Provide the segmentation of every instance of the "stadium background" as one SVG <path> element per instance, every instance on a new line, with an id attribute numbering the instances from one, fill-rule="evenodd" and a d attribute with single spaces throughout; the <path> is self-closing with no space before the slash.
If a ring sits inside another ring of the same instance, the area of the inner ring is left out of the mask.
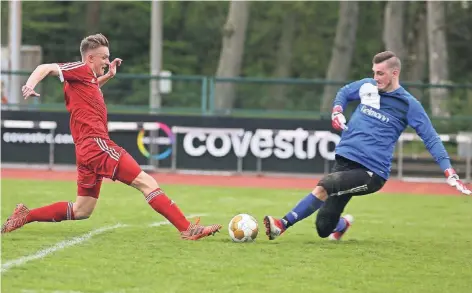
<path id="1" fill-rule="evenodd" d="M 42 97 L 25 101 L 19 97 L 21 86 L 34 68 L 41 63 L 80 61 L 79 42 L 85 35 L 101 32 L 109 38 L 111 57 L 124 59 L 116 77 L 102 88 L 108 107 L 112 138 L 127 148 L 144 168 L 155 173 L 185 209 L 196 214 L 212 210 L 206 221 L 227 221 L 237 212 L 248 212 L 259 218 L 272 210 L 282 213 L 312 187 L 332 166 L 332 153 L 338 134 L 330 126 L 330 104 L 338 88 L 350 81 L 371 75 L 371 59 L 374 54 L 387 49 L 395 51 L 403 60 L 402 83 L 425 107 L 451 156 L 454 166 L 462 178 L 471 183 L 472 91 L 472 4 L 467 1 L 289 2 L 195 1 L 1 1 L 2 159 L 2 221 L 18 200 L 28 201 L 32 206 L 74 197 L 74 155 L 60 81 L 49 76 L 36 88 Z M 111 233 L 96 240 L 107 251 L 88 250 L 93 256 L 116 252 L 107 256 L 113 263 L 113 270 L 95 263 L 96 269 L 82 270 L 90 264 L 77 255 L 87 255 L 78 247 L 70 248 L 72 255 L 55 254 L 10 268 L 2 265 L 2 292 L 234 292 L 238 288 L 245 288 L 247 292 L 272 292 L 280 289 L 316 292 L 401 292 L 468 292 L 472 270 L 470 263 L 470 202 L 463 198 L 435 197 L 425 200 L 412 194 L 454 194 L 455 190 L 447 186 L 440 170 L 412 129 L 407 129 L 395 151 L 391 181 L 381 195 L 355 201 L 350 208 L 360 219 L 344 246 L 335 247 L 315 239 L 310 221 L 295 228 L 293 233 L 273 246 L 260 236 L 256 247 L 233 247 L 226 236 L 208 242 L 211 251 L 217 251 L 219 260 L 232 259 L 226 266 L 202 247 L 193 248 L 173 240 L 171 227 L 165 227 L 154 233 L 144 230 Z M 99 215 L 85 222 L 52 226 L 32 225 L 13 238 L 2 238 L 2 263 L 9 264 L 66 239 L 72 238 L 120 219 L 133 225 L 155 221 L 150 212 L 141 217 L 142 202 L 130 203 L 129 190 L 105 185 Z M 207 277 L 204 283 L 189 277 L 191 285 L 174 276 L 185 271 L 173 262 L 149 262 L 146 243 Z M 333 271 L 350 276 L 343 282 L 325 282 Z M 167 271 L 159 280 L 138 272 Z M 157 123 L 168 126 L 171 132 L 149 127 Z M 80 280 L 63 274 L 68 265 Z M 136 259 L 135 272 L 127 256 L 132 254 Z M 49 266 L 50 276 L 39 273 L 44 265 Z M 152 158 L 170 148 L 171 152 L 159 159 Z M 293 282 L 283 283 L 284 277 L 293 273 Z M 243 254 L 239 259 L 229 257 L 228 252 Z M 91 282 L 94 276 L 102 273 L 109 275 Z M 280 247 L 292 258 L 281 258 Z M 233 187 L 212 187 L 208 185 L 224 186 L 230 180 Z M 189 187 L 199 182 L 206 182 L 203 187 Z M 18 179 L 24 170 L 29 178 Z M 354 106 L 354 102 L 347 110 L 347 119 Z M 281 271 L 274 261 L 288 268 Z M 197 251 L 196 255 L 187 255 L 185 251 Z M 284 136 L 289 145 L 279 143 Z M 319 288 L 310 284 L 315 278 Z M 307 263 L 306 250 L 312 258 Z M 140 145 L 152 155 L 147 156 Z"/>

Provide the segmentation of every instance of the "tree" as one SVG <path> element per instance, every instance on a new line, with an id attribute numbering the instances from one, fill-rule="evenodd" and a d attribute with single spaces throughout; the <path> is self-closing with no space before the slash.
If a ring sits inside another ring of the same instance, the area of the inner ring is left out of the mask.
<path id="1" fill-rule="evenodd" d="M 405 61 L 403 67 L 404 76 L 402 79 L 410 82 L 421 83 L 426 79 L 426 70 L 428 57 L 427 44 L 426 19 L 426 3 L 419 2 L 414 4 L 418 6 L 414 7 L 412 15 L 412 23 L 410 29 L 408 30 L 406 43 L 407 49 L 407 55 L 404 57 Z M 417 99 L 421 100 L 423 96 L 423 89 L 415 87 L 408 89 L 413 95 Z"/>
<path id="2" fill-rule="evenodd" d="M 340 2 L 294 1 L 289 3 L 256 1 L 250 4 L 250 16 L 246 30 L 242 63 L 236 76 L 257 77 L 289 76 L 295 78 L 327 78 L 329 64 L 339 59 L 333 57 L 333 46 L 340 17 Z M 174 79 L 171 95 L 163 96 L 163 107 L 200 107 L 202 83 L 178 78 L 183 75 L 195 75 L 214 76 L 218 68 L 222 49 L 223 25 L 227 19 L 230 6 L 228 2 L 204 1 L 165 1 L 163 19 L 164 38 L 163 43 L 163 68 L 172 71 Z M 359 1 L 357 29 L 362 33 L 356 34 L 352 56 L 347 76 L 335 77 L 340 80 L 329 94 L 327 86 L 307 84 L 299 85 L 291 84 L 281 88 L 274 84 L 246 83 L 235 86 L 233 107 L 249 109 L 267 109 L 278 107 L 275 101 L 282 101 L 283 109 L 319 112 L 322 105 L 323 91 L 330 101 L 341 84 L 370 75 L 372 55 L 386 48 L 383 39 L 386 8 L 387 2 L 378 1 L 370 2 Z M 124 58 L 119 74 L 127 73 L 142 74 L 141 78 L 111 80 L 103 90 L 110 104 L 148 106 L 148 80 L 144 77 L 149 71 L 150 12 L 151 4 L 145 1 L 100 1 L 99 30 L 107 36 L 111 45 L 112 56 Z M 29 17 L 23 17 L 23 45 L 41 45 L 44 63 L 81 60 L 78 44 L 95 26 L 87 27 L 87 9 L 97 4 L 83 1 L 23 1 L 23 10 Z M 449 79 L 459 83 L 471 82 L 472 76 L 472 23 L 472 3 L 465 1 L 446 1 L 447 21 L 444 31 L 448 52 L 455 52 L 447 56 Z M 405 7 L 403 29 L 403 39 L 406 51 L 403 63 L 402 81 L 428 81 L 428 39 L 426 25 L 426 1 L 410 1 Z M 295 13 L 296 30 L 292 42 L 283 43 L 292 50 L 288 74 L 282 72 L 277 55 L 282 56 L 280 49 L 282 30 L 289 28 L 283 23 L 290 13 Z M 56 78 L 51 77 L 43 84 L 41 102 L 63 101 L 63 94 Z M 452 100 L 463 107 L 451 107 L 450 114 L 466 114 L 467 108 L 460 104 L 467 98 L 465 90 L 449 90 L 448 103 Z M 8 1 L 1 1 L 2 46 L 8 46 Z M 429 95 L 424 106 L 429 111 Z M 238 21 L 234 24 L 239 28 L 242 22 Z M 416 88 L 407 88 L 414 93 Z M 344 51 L 339 56 L 344 59 Z"/>
<path id="3" fill-rule="evenodd" d="M 427 32 L 429 55 L 429 81 L 433 84 L 445 85 L 449 82 L 448 59 L 448 55 L 445 31 L 446 30 L 445 7 L 445 2 L 438 2 L 428 1 L 427 6 Z M 447 117 L 449 114 L 446 103 L 448 98 L 448 90 L 445 88 L 433 88 L 430 92 L 430 99 L 431 109 L 433 116 L 440 116 Z"/>
<path id="4" fill-rule="evenodd" d="M 357 1 L 345 1 L 340 2 L 339 15 L 337 26 L 335 39 L 331 57 L 326 76 L 327 80 L 345 81 L 347 78 L 351 64 L 356 38 L 356 34 L 358 21 L 359 7 Z M 338 86 L 328 85 L 324 88 L 321 111 L 325 112 L 331 110 L 332 102 L 338 89 Z"/>
<path id="5" fill-rule="evenodd" d="M 295 36 L 296 24 L 296 20 L 297 14 L 293 11 L 289 11 L 284 14 L 279 42 L 277 52 L 276 67 L 273 75 L 278 78 L 286 78 L 290 77 L 292 65 L 293 49 L 293 45 Z M 279 109 L 283 109 L 285 105 L 286 95 L 286 85 L 280 84 L 272 88 L 272 94 L 273 108 Z"/>
<path id="6" fill-rule="evenodd" d="M 240 73 L 242 60 L 244 52 L 244 48 L 247 26 L 249 18 L 249 13 L 250 1 L 231 1 L 226 23 L 223 28 L 223 34 L 222 47 L 219 60 L 218 68 L 216 74 L 216 78 L 226 78 L 237 77 Z M 229 109 L 232 107 L 235 97 L 235 92 L 234 83 L 228 82 L 218 82 L 215 87 L 215 109 Z"/>
<path id="7" fill-rule="evenodd" d="M 100 2 L 98 1 L 88 1 L 87 4 L 86 26 L 87 30 L 87 34 L 93 34 L 98 32 L 99 30 L 100 14 Z"/>
<path id="8" fill-rule="evenodd" d="M 401 1 L 390 1 L 385 5 L 384 19 L 384 23 L 383 40 L 386 50 L 393 51 L 402 61 L 405 56 L 404 31 L 404 23 L 405 7 L 408 3 Z"/>

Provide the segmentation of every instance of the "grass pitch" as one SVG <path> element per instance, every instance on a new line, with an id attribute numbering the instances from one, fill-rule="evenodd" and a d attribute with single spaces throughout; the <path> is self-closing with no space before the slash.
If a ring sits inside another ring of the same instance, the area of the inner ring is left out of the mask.
<path id="1" fill-rule="evenodd" d="M 312 217 L 300 222 L 275 241 L 267 241 L 261 221 L 264 215 L 282 216 L 298 202 L 309 190 L 290 190 L 202 187 L 180 185 L 163 186 L 168 195 L 188 214 L 208 214 L 201 219 L 204 224 L 220 223 L 224 226 L 222 232 L 213 237 L 194 242 L 180 240 L 177 231 L 171 225 L 161 225 L 165 219 L 150 208 L 140 193 L 131 188 L 118 183 L 105 183 L 95 212 L 89 220 L 54 223 L 31 223 L 21 229 L 2 236 L 2 292 L 12 293 L 93 292 L 122 293 L 187 292 L 375 292 L 472 292 L 472 197 L 459 197 L 377 194 L 354 198 L 345 210 L 355 216 L 355 223 L 342 242 L 334 243 L 317 237 Z M 9 216 L 16 203 L 22 202 L 32 208 L 58 201 L 74 200 L 76 187 L 74 182 L 12 180 L 2 179 L 2 222 Z M 233 243 L 228 236 L 227 223 L 237 213 L 250 213 L 259 221 L 260 233 L 255 243 Z M 55 248 L 55 252 L 38 255 L 38 251 Z M 16 261 L 17 265 L 6 268 Z M 158 221 L 158 226 L 149 226 Z M 96 230 L 104 227 L 110 230 Z M 23 258 L 33 256 L 38 259 Z"/>

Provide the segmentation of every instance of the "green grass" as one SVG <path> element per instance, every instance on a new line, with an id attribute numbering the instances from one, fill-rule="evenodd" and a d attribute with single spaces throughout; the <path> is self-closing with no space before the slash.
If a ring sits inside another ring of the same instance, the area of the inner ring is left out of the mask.
<path id="1" fill-rule="evenodd" d="M 167 192 L 187 214 L 208 213 L 201 221 L 205 223 L 220 223 L 224 225 L 222 233 L 198 242 L 181 241 L 173 226 L 147 227 L 151 223 L 165 220 L 150 208 L 140 194 L 130 187 L 116 183 L 103 185 L 101 196 L 94 214 L 90 219 L 83 221 L 55 223 L 32 223 L 15 232 L 2 236 L 2 263 L 30 254 L 98 228 L 119 223 L 131 225 L 97 235 L 80 244 L 63 249 L 38 260 L 33 260 L 2 273 L 2 292 L 14 293 L 41 292 L 118 292 L 122 293 L 173 292 L 426 292 L 470 292 L 472 283 L 472 200 L 465 197 L 394 195 L 378 194 L 355 198 L 345 210 L 355 216 L 356 222 L 340 243 L 334 243 L 318 237 L 314 229 L 313 217 L 300 222 L 277 240 L 268 242 L 262 230 L 255 243 L 232 243 L 227 232 L 227 224 L 233 215 L 244 212 L 254 215 L 261 223 L 264 214 L 283 215 L 308 191 L 240 188 L 195 187 L 182 185 L 164 186 Z M 73 200 L 76 187 L 74 182 L 47 182 L 2 179 L 2 222 L 8 217 L 16 203 L 23 202 L 29 207 L 37 207 L 57 201 Z"/>

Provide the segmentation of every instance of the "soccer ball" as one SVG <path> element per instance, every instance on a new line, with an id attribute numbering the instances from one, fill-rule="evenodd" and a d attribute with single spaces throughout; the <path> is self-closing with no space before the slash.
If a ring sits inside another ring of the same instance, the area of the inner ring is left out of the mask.
<path id="1" fill-rule="evenodd" d="M 250 215 L 246 214 L 239 214 L 234 216 L 229 223 L 229 234 L 231 238 L 234 242 L 253 242 L 257 238 L 258 232 L 258 224 L 256 219 Z"/>

